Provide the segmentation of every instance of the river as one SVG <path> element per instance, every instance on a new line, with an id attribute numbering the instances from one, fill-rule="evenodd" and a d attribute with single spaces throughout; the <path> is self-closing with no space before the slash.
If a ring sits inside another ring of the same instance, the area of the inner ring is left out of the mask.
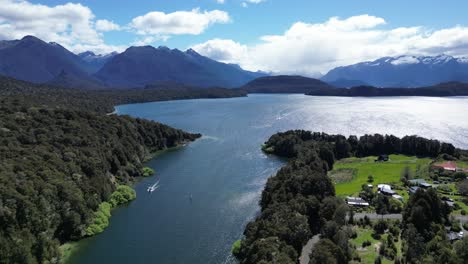
<path id="1" fill-rule="evenodd" d="M 316 97 L 301 95 L 250 95 L 244 98 L 186 100 L 117 106 L 117 113 L 154 120 L 188 131 L 203 133 L 203 137 L 195 142 L 177 150 L 168 152 L 150 161 L 148 165 L 156 170 L 156 176 L 144 179 L 136 185 L 137 199 L 127 206 L 114 210 L 110 226 L 100 235 L 80 242 L 79 250 L 71 257 L 70 263 L 184 263 L 199 264 L 236 262 L 230 254 L 231 244 L 241 237 L 244 227 L 259 211 L 258 201 L 267 178 L 275 173 L 285 161 L 262 153 L 259 146 L 274 133 L 291 129 L 303 129 L 333 133 L 362 135 L 366 133 L 393 134 L 399 136 L 414 134 L 446 141 L 463 148 L 468 148 L 468 97 L 448 98 L 410 97 L 372 98 Z M 151 194 L 146 192 L 147 187 L 160 179 L 160 188 Z"/>

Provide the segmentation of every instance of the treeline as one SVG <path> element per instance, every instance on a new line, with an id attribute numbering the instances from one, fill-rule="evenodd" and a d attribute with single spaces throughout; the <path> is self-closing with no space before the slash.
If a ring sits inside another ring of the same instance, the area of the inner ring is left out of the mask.
<path id="1" fill-rule="evenodd" d="M 322 250 L 314 250 L 311 259 L 311 263 L 346 263 L 355 257 L 348 241 L 353 234 L 345 222 L 345 217 L 348 211 L 347 207 L 341 199 L 335 197 L 335 192 L 333 184 L 327 175 L 327 171 L 331 170 L 336 160 L 353 156 L 359 157 L 383 154 L 400 154 L 436 157 L 443 154 L 457 157 L 462 152 L 449 144 L 414 136 L 408 136 L 400 139 L 394 136 L 385 135 L 366 135 L 359 138 L 355 136 L 346 137 L 341 135 L 331 135 L 300 130 L 274 134 L 263 146 L 263 151 L 291 159 L 275 176 L 268 179 L 260 201 L 261 213 L 256 219 L 248 224 L 245 230 L 240 249 L 235 253 L 242 264 L 261 263 L 296 263 L 304 244 L 315 234 L 321 234 L 322 239 L 317 246 Z"/>
<path id="2" fill-rule="evenodd" d="M 451 210 L 448 205 L 441 200 L 435 190 L 431 189 L 426 191 L 420 190 L 410 197 L 403 213 L 402 231 L 402 237 L 404 241 L 402 248 L 403 256 L 406 263 L 466 263 L 468 252 L 468 238 L 465 238 L 461 241 L 456 242 L 453 246 L 447 237 L 447 233 L 451 231 L 460 231 L 460 223 L 450 220 L 449 215 Z"/>
<path id="3" fill-rule="evenodd" d="M 212 98 L 226 98 L 246 96 L 247 92 L 236 89 L 212 88 L 197 88 L 174 83 L 161 83 L 144 88 L 120 90 L 89 90 L 69 89 L 44 85 L 39 85 L 0 76 L 0 103 L 4 100 L 14 100 L 19 104 L 27 106 L 35 106 L 60 108 L 94 112 L 101 113 L 107 113 L 114 112 L 114 105 L 124 104 L 185 99 Z"/>
<path id="4" fill-rule="evenodd" d="M 333 96 L 356 97 L 368 97 L 391 96 L 426 96 L 437 97 L 460 96 L 468 96 L 468 84 L 455 82 L 445 83 L 434 86 L 417 88 L 379 88 L 371 86 L 360 86 L 349 88 L 311 89 L 306 95 L 321 96 Z"/>
<path id="5" fill-rule="evenodd" d="M 298 150 L 302 148 L 302 145 L 308 141 L 314 141 L 332 143 L 333 147 L 333 157 L 335 160 L 353 156 L 362 157 L 385 154 L 395 154 L 412 155 L 430 157 L 437 157 L 442 154 L 446 154 L 458 158 L 467 151 L 458 149 L 451 144 L 441 142 L 437 140 L 428 139 L 417 136 L 406 136 L 401 138 L 391 135 L 382 135 L 378 134 L 370 135 L 364 135 L 360 137 L 354 136 L 347 137 L 340 135 L 329 135 L 324 133 L 320 133 L 301 130 L 295 130 L 275 134 L 266 142 L 264 148 L 269 149 L 271 153 L 281 156 L 288 157 L 294 157 L 298 155 Z"/>
<path id="6" fill-rule="evenodd" d="M 0 106 L 0 263 L 58 263 L 60 259 L 58 246 L 67 241 L 79 239 L 86 235 L 87 228 L 92 224 L 99 206 L 104 200 L 113 203 L 126 200 L 121 197 L 111 196 L 119 184 L 131 184 L 134 178 L 142 174 L 143 163 L 153 152 L 174 146 L 198 138 L 200 134 L 192 134 L 157 123 L 125 116 L 108 116 L 87 111 L 67 110 L 63 108 L 69 103 L 71 108 L 93 110 L 100 112 L 108 111 L 103 108 L 91 108 L 99 99 L 86 104 L 86 98 L 78 93 L 63 93 L 72 96 L 67 99 L 60 91 L 56 93 L 22 93 L 14 92 L 5 96 L 5 90 L 14 91 L 18 82 L 3 90 Z"/>

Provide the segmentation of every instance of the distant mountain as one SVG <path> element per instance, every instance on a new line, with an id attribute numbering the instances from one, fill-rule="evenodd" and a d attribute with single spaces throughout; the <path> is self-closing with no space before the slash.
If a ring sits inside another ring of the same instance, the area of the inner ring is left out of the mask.
<path id="1" fill-rule="evenodd" d="M 321 80 L 332 83 L 341 80 L 358 80 L 369 85 L 380 87 L 418 87 L 434 85 L 440 83 L 453 81 L 468 82 L 468 58 L 456 58 L 445 55 L 434 56 L 436 57 L 424 56 L 417 57 L 413 56 L 386 57 L 370 62 L 364 62 L 348 66 L 338 67 L 328 72 Z"/>
<path id="2" fill-rule="evenodd" d="M 26 36 L 20 40 L 6 41 L 0 42 L 0 75 L 7 76 L 22 80 L 29 81 L 36 83 L 44 83 L 53 80 L 63 71 L 78 78 L 87 78 L 88 75 L 85 69 L 85 62 L 81 60 L 78 56 L 69 51 L 57 43 L 47 43 L 33 36 Z"/>
<path id="3" fill-rule="evenodd" d="M 380 88 L 369 86 L 358 86 L 350 88 L 314 89 L 307 93 L 307 95 L 320 96 L 333 96 L 356 97 L 369 97 L 392 96 L 425 96 L 438 97 L 461 96 L 468 96 L 468 83 L 452 82 L 448 83 L 444 83 L 433 86 L 414 88 Z"/>
<path id="4" fill-rule="evenodd" d="M 70 88 L 82 89 L 86 90 L 90 90 L 109 89 L 106 85 L 99 80 L 92 76 L 84 76 L 78 77 L 72 74 L 62 71 L 61 73 L 51 80 L 46 82 L 45 84 L 54 86 Z"/>
<path id="5" fill-rule="evenodd" d="M 299 76 L 280 75 L 282 76 L 273 76 L 261 77 L 254 80 L 241 87 L 241 89 L 246 91 L 249 93 L 299 93 L 303 94 L 308 92 L 313 89 L 329 89 L 334 87 L 322 81 L 316 79 Z"/>
<path id="6" fill-rule="evenodd" d="M 97 55 L 91 51 L 85 51 L 87 52 L 79 53 L 78 55 L 85 63 L 86 61 L 86 70 L 90 73 L 94 73 L 101 69 L 105 63 L 106 63 L 116 55 L 118 54 L 117 52 L 113 52 L 108 54 L 102 55 L 101 54 Z"/>
<path id="7" fill-rule="evenodd" d="M 155 48 L 151 46 L 144 46 L 140 47 L 130 47 L 126 51 L 111 58 L 95 75 L 99 79 L 108 85 L 114 87 L 141 87 L 158 82 L 171 81 L 194 86 L 205 87 L 219 86 L 224 87 L 238 87 L 252 80 L 266 74 L 246 71 L 235 65 L 227 64 L 218 62 L 203 56 L 190 49 L 184 52 L 177 49 L 170 49 L 166 47 Z"/>

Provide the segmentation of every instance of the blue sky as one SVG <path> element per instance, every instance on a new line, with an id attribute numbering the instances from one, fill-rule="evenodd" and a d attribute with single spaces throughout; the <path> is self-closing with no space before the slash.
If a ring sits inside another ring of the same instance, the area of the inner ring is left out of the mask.
<path id="1" fill-rule="evenodd" d="M 135 0 L 82 0 L 70 1 L 48 0 L 0 0 L 0 39 L 16 39 L 28 34 L 35 35 L 46 41 L 55 41 L 75 52 L 91 50 L 101 54 L 116 50 L 121 52 L 130 45 L 162 45 L 183 50 L 193 48 L 200 53 L 220 61 L 239 64 L 243 67 L 252 70 L 262 70 L 281 73 L 294 73 L 314 76 L 322 74 L 334 67 L 378 58 L 383 56 L 416 55 L 437 55 L 443 53 L 461 58 L 468 55 L 468 1 L 440 0 L 385 1 L 367 0 L 333 0 L 325 1 L 303 0 Z"/>
<path id="2" fill-rule="evenodd" d="M 30 1 L 34 3 L 39 3 L 51 6 L 72 2 L 80 3 L 91 8 L 96 17 L 113 21 L 121 25 L 127 24 L 135 17 L 153 11 L 161 11 L 167 13 L 183 10 L 188 11 L 198 7 L 204 10 L 218 9 L 228 12 L 232 19 L 232 23 L 212 26 L 200 35 L 180 36 L 174 37 L 165 42 L 157 41 L 155 45 L 161 44 L 176 48 L 184 49 L 194 44 L 214 38 L 227 38 L 248 44 L 257 42 L 260 36 L 282 33 L 297 21 L 312 23 L 322 22 L 333 16 L 344 17 L 367 14 L 384 18 L 387 22 L 387 27 L 414 26 L 424 26 L 429 28 L 436 29 L 455 26 L 459 24 L 468 26 L 468 17 L 465 12 L 468 8 L 468 1 L 452 0 L 441 1 L 437 0 L 397 0 L 387 1 L 365 0 L 329 0 L 325 1 L 307 0 L 269 0 L 256 4 L 251 4 L 246 8 L 241 6 L 242 0 L 225 0 L 225 4 L 220 4 L 213 0 L 88 0 L 75 1 L 48 0 L 44 1 Z M 134 35 L 123 32 L 112 32 L 104 35 L 106 42 L 116 45 L 127 45 L 135 39 Z"/>

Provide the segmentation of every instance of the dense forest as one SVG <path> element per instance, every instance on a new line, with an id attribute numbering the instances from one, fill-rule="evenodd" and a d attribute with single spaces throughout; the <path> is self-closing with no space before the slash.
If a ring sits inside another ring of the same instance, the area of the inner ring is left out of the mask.
<path id="1" fill-rule="evenodd" d="M 113 116 L 99 115 L 89 112 L 60 109 L 51 109 L 21 105 L 16 101 L 3 100 L 0 109 L 0 254 L 0 263 L 39 263 L 56 262 L 59 255 L 57 248 L 60 243 L 84 237 L 85 232 L 101 202 L 108 200 L 118 184 L 129 184 L 136 177 L 141 175 L 144 161 L 150 157 L 153 152 L 196 139 L 200 135 L 187 133 L 158 123 L 122 116 Z"/>
<path id="2" fill-rule="evenodd" d="M 468 96 L 468 84 L 455 82 L 450 82 L 428 87 L 412 88 L 379 88 L 371 86 L 360 86 L 349 88 L 332 88 L 326 89 L 322 88 L 312 89 L 306 93 L 307 95 L 320 96 L 326 96 L 365 97 L 395 96 L 428 96 L 437 97 L 460 96 Z"/>
<path id="3" fill-rule="evenodd" d="M 226 98 L 246 96 L 247 93 L 238 89 L 210 88 L 197 88 L 174 83 L 161 83 L 148 86 L 144 88 L 121 90 L 84 90 L 56 87 L 45 85 L 40 85 L 5 77 L 0 77 L 0 102 L 6 100 L 10 101 L 14 100 L 18 103 L 29 106 L 37 106 L 62 108 L 67 109 L 90 111 L 100 113 L 109 113 L 114 111 L 114 106 L 121 104 L 140 103 L 156 101 L 163 101 L 181 99 L 214 98 Z"/>
<path id="4" fill-rule="evenodd" d="M 327 171 L 331 170 L 335 161 L 340 159 L 354 156 L 361 157 L 372 155 L 389 154 L 399 154 L 435 157 L 442 155 L 453 157 L 468 156 L 466 151 L 455 148 L 453 145 L 415 136 L 408 136 L 401 138 L 389 135 L 365 135 L 361 137 L 351 136 L 347 138 L 341 135 L 333 135 L 298 130 L 274 134 L 262 147 L 265 152 L 288 158 L 289 162 L 272 177 L 267 182 L 260 201 L 261 211 L 260 215 L 246 226 L 239 250 L 236 250 L 236 255 L 242 264 L 265 263 L 296 263 L 304 245 L 314 234 L 321 234 L 321 238 L 311 256 L 311 263 L 347 263 L 354 257 L 348 242 L 349 238 L 353 235 L 345 220 L 349 209 L 342 200 L 336 197 L 333 184 L 327 175 Z M 447 213 L 442 210 L 436 212 Z M 439 219 L 446 219 L 445 215 Z"/>

